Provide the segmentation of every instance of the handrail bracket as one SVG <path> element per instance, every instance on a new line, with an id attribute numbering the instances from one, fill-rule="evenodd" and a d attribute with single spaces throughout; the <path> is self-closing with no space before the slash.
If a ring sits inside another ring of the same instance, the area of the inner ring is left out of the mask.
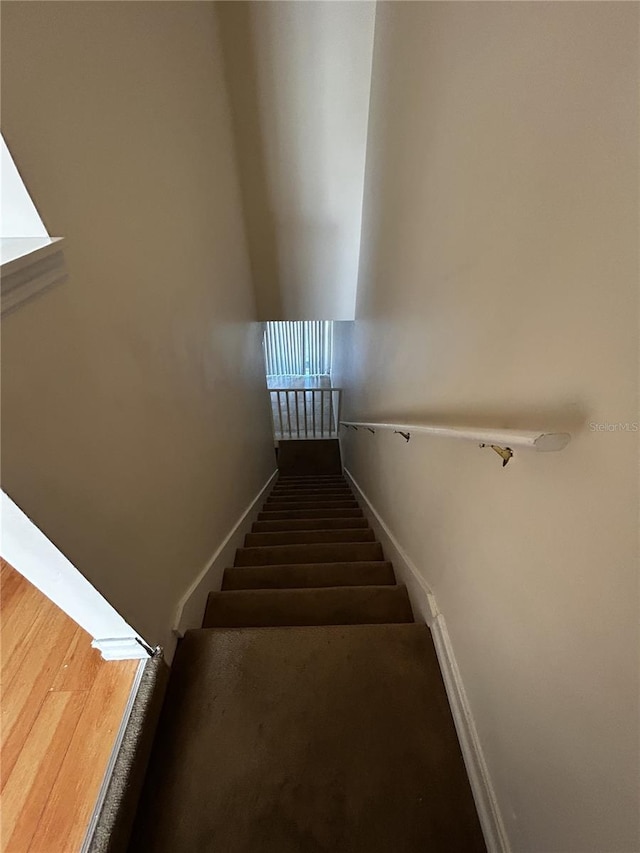
<path id="1" fill-rule="evenodd" d="M 505 467 L 514 454 L 512 449 L 508 447 L 501 447 L 497 445 L 488 445 L 484 443 L 480 443 L 479 446 L 480 448 L 489 447 L 497 453 L 503 460 L 502 467 Z"/>

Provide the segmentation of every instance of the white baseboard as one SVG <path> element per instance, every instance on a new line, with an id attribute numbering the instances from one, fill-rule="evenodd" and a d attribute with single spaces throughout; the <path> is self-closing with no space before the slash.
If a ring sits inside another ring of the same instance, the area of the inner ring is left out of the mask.
<path id="1" fill-rule="evenodd" d="M 510 846 L 491 781 L 474 721 L 443 615 L 439 612 L 430 626 L 460 744 L 483 832 L 489 853 L 510 853 Z"/>
<path id="2" fill-rule="evenodd" d="M 236 549 L 242 546 L 244 537 L 251 527 L 262 507 L 266 495 L 278 473 L 276 469 L 257 495 L 246 508 L 226 537 L 186 591 L 178 603 L 173 622 L 173 631 L 176 636 L 182 637 L 187 629 L 200 627 L 209 591 L 220 589 L 224 568 L 233 565 Z"/>
<path id="3" fill-rule="evenodd" d="M 149 656 L 143 645 L 138 642 L 134 636 L 127 638 L 96 638 L 91 642 L 92 647 L 98 649 L 105 660 L 122 660 L 145 659 Z"/>
<path id="4" fill-rule="evenodd" d="M 439 610 L 436 600 L 429 586 L 348 470 L 345 473 L 362 502 L 363 508 L 384 550 L 386 558 L 392 561 L 397 579 L 406 585 L 415 617 L 423 617 L 431 630 L 457 733 L 486 844 L 489 853 L 510 853 L 510 847 L 477 732 L 443 614 Z"/>
<path id="5" fill-rule="evenodd" d="M 146 652 L 136 641 L 137 633 L 104 597 L 11 499 L 4 491 L 0 491 L 0 532 L 1 554 L 13 568 L 94 638 L 93 645 L 101 651 L 103 658 L 110 660 L 146 658 Z"/>
<path id="6" fill-rule="evenodd" d="M 421 575 L 416 567 L 364 493 L 349 471 L 345 467 L 344 472 L 363 503 L 363 508 L 378 539 L 383 546 L 386 558 L 393 563 L 396 576 L 399 582 L 406 585 L 415 617 L 421 617 L 430 627 L 437 613 L 432 611 L 433 593 L 427 582 Z"/>

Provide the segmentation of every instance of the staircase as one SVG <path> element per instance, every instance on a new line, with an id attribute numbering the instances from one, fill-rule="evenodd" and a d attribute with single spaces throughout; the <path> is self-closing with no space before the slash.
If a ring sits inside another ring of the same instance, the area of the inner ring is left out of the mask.
<path id="1" fill-rule="evenodd" d="M 187 632 L 177 651 L 130 849 L 155 853 L 319 853 L 326 850 L 335 853 L 472 853 L 486 850 L 428 627 L 414 622 L 406 588 L 396 583 L 394 573 L 342 474 L 318 472 L 317 459 L 312 474 L 281 475 L 232 566 L 225 571 L 222 590 L 209 595 L 202 629 Z"/>

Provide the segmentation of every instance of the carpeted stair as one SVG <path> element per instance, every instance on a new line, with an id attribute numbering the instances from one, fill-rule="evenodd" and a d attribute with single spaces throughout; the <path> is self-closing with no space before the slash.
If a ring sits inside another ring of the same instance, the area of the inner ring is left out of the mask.
<path id="1" fill-rule="evenodd" d="M 333 451 L 312 452 L 311 474 L 303 477 L 304 447 L 292 450 L 293 476 L 280 476 L 236 558 L 235 565 L 225 571 L 221 591 L 209 595 L 202 629 L 187 632 L 176 653 L 165 704 L 129 851 L 156 853 L 322 853 L 476 853 L 485 847 L 429 629 L 414 622 L 405 586 L 396 584 L 394 573 L 343 476 L 336 475 Z"/>

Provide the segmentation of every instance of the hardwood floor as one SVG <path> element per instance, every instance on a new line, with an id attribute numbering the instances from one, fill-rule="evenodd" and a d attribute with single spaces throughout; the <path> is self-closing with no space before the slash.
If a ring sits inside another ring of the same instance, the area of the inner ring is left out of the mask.
<path id="1" fill-rule="evenodd" d="M 98 651 L 91 648 L 89 635 L 4 561 L 0 559 L 0 680 L 2 688 L 0 742 L 0 807 L 1 811 L 0 850 L 6 853 L 77 853 L 81 847 L 138 666 L 138 661 L 105 662 Z"/>

